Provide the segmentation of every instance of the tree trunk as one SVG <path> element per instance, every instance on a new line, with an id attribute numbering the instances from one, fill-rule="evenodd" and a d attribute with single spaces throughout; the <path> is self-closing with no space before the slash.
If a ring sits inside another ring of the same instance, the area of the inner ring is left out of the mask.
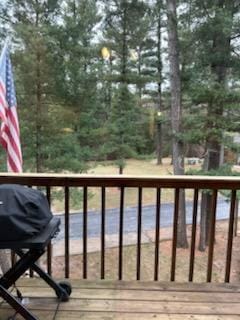
<path id="1" fill-rule="evenodd" d="M 109 116 L 109 113 L 112 109 L 112 80 L 110 81 L 108 81 L 108 110 L 107 112 Z M 109 65 L 110 71 L 110 79 L 112 79 L 113 69 L 113 62 L 112 51 L 110 51 Z"/>
<path id="2" fill-rule="evenodd" d="M 157 127 L 156 130 L 157 131 L 156 134 L 156 138 L 157 146 L 156 150 L 157 156 L 157 165 L 162 165 L 162 160 L 163 156 L 162 149 L 163 145 L 162 140 L 162 124 L 158 122 L 156 126 Z"/>
<path id="3" fill-rule="evenodd" d="M 39 52 L 37 52 L 36 70 L 37 82 L 36 87 L 37 85 L 36 98 L 36 108 L 37 112 L 36 117 L 36 171 L 41 173 L 42 169 L 41 141 L 42 121 L 41 116 L 42 112 L 41 108 L 42 100 L 40 77 L 40 62 L 41 58 Z"/>
<path id="4" fill-rule="evenodd" d="M 125 84 L 127 83 L 126 75 L 127 71 L 127 58 L 128 53 L 127 46 L 127 28 L 126 21 L 127 17 L 126 2 L 124 7 L 123 14 L 123 26 L 122 43 L 122 55 L 121 60 L 122 58 L 121 65 L 121 82 Z"/>
<path id="5" fill-rule="evenodd" d="M 162 109 L 162 69 L 161 48 L 161 14 L 161 9 L 162 1 L 158 1 L 158 14 L 157 35 L 157 58 L 158 80 L 159 78 L 158 85 L 158 111 L 161 115 Z M 162 150 L 162 123 L 161 123 L 158 118 L 156 129 L 156 140 L 157 144 L 156 148 L 157 160 L 157 165 L 161 165 L 162 163 L 162 159 L 163 155 Z"/>
<path id="6" fill-rule="evenodd" d="M 204 171 L 216 170 L 220 167 L 221 163 L 222 136 L 219 136 L 220 129 L 219 124 L 224 114 L 224 101 L 214 101 L 208 104 L 206 129 L 210 132 L 206 139 L 206 155 L 204 161 Z M 212 59 L 211 66 L 211 72 L 216 84 L 216 89 L 222 88 L 223 92 L 226 88 L 227 72 L 227 68 L 231 53 L 230 42 L 231 30 L 228 36 L 221 28 L 217 28 L 213 33 L 212 52 L 213 55 L 218 57 L 218 59 Z M 208 243 L 209 221 L 211 213 L 211 198 L 210 194 L 202 193 L 201 212 L 200 235 L 199 250 L 204 251 Z M 228 10 L 230 22 L 232 24 L 233 16 L 233 4 L 227 0 L 218 0 L 218 8 L 225 11 Z M 218 135 L 214 133 L 218 131 Z M 209 130 L 210 127 L 213 130 Z"/>
<path id="7" fill-rule="evenodd" d="M 209 193 L 203 192 L 202 193 L 201 206 L 200 213 L 201 217 L 200 222 L 200 228 L 201 232 L 200 233 L 199 246 L 199 250 L 204 252 L 208 243 L 209 237 L 209 227 L 211 212 L 211 196 Z"/>
<path id="8" fill-rule="evenodd" d="M 42 121 L 42 95 L 41 74 L 41 56 L 39 47 L 37 48 L 36 57 L 36 171 L 38 172 L 42 172 L 42 162 L 41 145 L 41 141 Z M 35 25 L 38 29 L 39 23 L 39 13 L 37 9 L 36 14 L 36 18 Z"/>
<path id="9" fill-rule="evenodd" d="M 170 71 L 171 102 L 171 119 L 173 147 L 173 166 L 175 175 L 184 175 L 184 167 L 183 144 L 179 137 L 181 130 L 181 82 L 180 78 L 179 57 L 178 35 L 177 30 L 177 21 L 176 4 L 176 0 L 167 0 L 168 29 L 168 36 Z M 185 198 L 185 193 L 182 189 L 180 193 L 179 206 L 178 229 L 177 246 L 184 248 L 188 247 L 186 228 Z"/>
<path id="10" fill-rule="evenodd" d="M 138 48 L 137 56 L 138 54 L 138 59 L 137 68 L 139 77 L 141 77 L 142 69 L 142 50 L 140 46 Z M 142 94 L 142 90 L 143 88 L 141 83 L 137 84 L 138 89 L 139 103 L 140 104 L 141 104 Z"/>

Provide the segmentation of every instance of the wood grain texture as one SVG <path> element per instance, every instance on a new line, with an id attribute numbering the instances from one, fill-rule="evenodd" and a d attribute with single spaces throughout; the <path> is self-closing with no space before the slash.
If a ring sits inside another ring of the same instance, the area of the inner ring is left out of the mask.
<path id="1" fill-rule="evenodd" d="M 84 280 L 71 280 L 73 290 L 69 301 L 61 303 L 57 315 L 57 320 L 63 319 L 108 320 L 116 319 L 117 320 L 146 320 L 150 319 L 173 320 L 235 320 L 240 319 L 240 286 L 236 285 L 225 284 L 169 283 L 147 282 L 132 281 L 130 282 L 124 281 L 110 281 L 102 280 L 97 282 Z M 17 284 L 24 297 L 28 298 L 26 306 L 40 319 L 48 320 L 52 319 L 58 302 L 53 291 L 41 279 L 21 279 Z M 10 307 L 4 302 L 0 307 L 0 319 L 5 319 L 13 313 Z M 17 317 L 16 320 L 22 319 L 21 317 Z"/>
<path id="2" fill-rule="evenodd" d="M 65 186 L 72 187 L 76 186 L 103 187 L 134 187 L 157 188 L 174 188 L 221 189 L 228 189 L 235 190 L 240 189 L 240 177 L 219 176 L 217 177 L 207 176 L 183 176 L 179 175 L 175 176 L 164 175 L 159 177 L 155 176 L 144 176 L 122 175 L 104 175 L 78 174 L 51 174 L 23 173 L 19 174 L 9 173 L 0 173 L 0 183 L 13 183 L 25 185 L 40 186 Z"/>

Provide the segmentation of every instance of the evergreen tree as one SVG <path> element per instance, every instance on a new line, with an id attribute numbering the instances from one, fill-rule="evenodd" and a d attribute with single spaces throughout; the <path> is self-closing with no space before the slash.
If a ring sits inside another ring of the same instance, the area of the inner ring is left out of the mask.
<path id="1" fill-rule="evenodd" d="M 99 79 L 101 68 L 101 64 L 99 60 L 99 47 L 94 43 L 95 29 L 100 20 L 97 8 L 97 4 L 95 0 L 88 1 L 84 0 L 66 1 L 64 12 L 61 17 L 62 21 L 62 25 L 56 31 L 58 40 L 55 57 L 56 75 L 56 90 L 61 101 L 71 111 L 73 115 L 71 127 L 77 139 L 77 143 L 81 151 L 82 158 L 86 161 L 98 156 L 98 149 L 101 144 L 100 140 L 102 135 L 104 135 L 100 128 L 104 127 L 103 122 L 105 120 L 102 114 L 104 113 L 100 97 L 98 83 L 102 80 Z"/>
<path id="2" fill-rule="evenodd" d="M 117 160 L 121 174 L 124 166 L 124 160 L 127 158 L 136 156 L 136 146 L 142 144 L 139 126 L 135 125 L 139 123 L 139 107 L 137 104 L 133 94 L 129 90 L 126 84 L 122 83 L 119 87 L 113 99 L 113 109 L 110 116 L 109 135 L 109 141 L 107 144 L 107 151 L 110 157 Z"/>
<path id="3" fill-rule="evenodd" d="M 190 50 L 191 56 L 187 61 L 185 72 L 186 85 L 185 90 L 192 100 L 192 108 L 190 116 L 187 121 L 194 130 L 190 130 L 190 140 L 199 142 L 203 144 L 205 148 L 205 156 L 203 168 L 206 174 L 210 174 L 212 170 L 220 172 L 221 160 L 221 152 L 226 141 L 225 132 L 234 130 L 235 125 L 234 116 L 231 117 L 233 121 L 226 121 L 226 115 L 235 114 L 235 106 L 238 99 L 239 93 L 231 88 L 231 82 L 237 65 L 233 50 L 236 32 L 239 28 L 239 22 L 237 17 L 238 9 L 237 1 L 219 0 L 213 1 L 193 1 L 189 7 L 188 15 L 192 21 L 188 40 L 193 43 Z M 201 211 L 201 225 L 200 250 L 204 250 L 208 243 L 209 225 L 209 221 L 211 214 L 211 194 L 204 192 L 202 196 Z M 193 18 L 195 22 L 193 25 Z"/>
<path id="4" fill-rule="evenodd" d="M 121 164 L 125 158 L 130 156 L 143 146 L 143 140 L 139 139 L 140 135 L 140 124 L 144 121 L 141 109 L 136 107 L 137 101 L 132 100 L 129 85 L 133 85 L 133 91 L 137 85 L 139 96 L 141 98 L 142 85 L 143 77 L 141 73 L 141 61 L 140 52 L 149 28 L 148 7 L 143 1 L 131 0 L 133 1 L 121 0 L 115 1 L 104 1 L 106 14 L 105 21 L 104 38 L 106 43 L 111 51 L 113 57 L 115 58 L 112 67 L 111 81 L 115 83 L 115 89 L 117 92 L 114 104 L 110 118 L 111 120 L 109 128 L 111 142 L 106 145 L 107 153 L 112 154 L 112 149 L 119 150 L 117 156 Z M 131 59 L 132 53 L 136 54 L 136 59 Z M 126 149 L 123 148 L 123 143 L 126 143 Z M 134 136 L 136 140 L 134 144 L 132 143 Z M 121 121 L 115 115 L 119 114 Z M 120 122 L 122 122 L 122 128 L 120 128 Z M 120 170 L 122 170 L 122 165 L 120 165 Z M 133 131 L 136 134 L 133 136 Z"/>
<path id="5" fill-rule="evenodd" d="M 15 39 L 18 45 L 15 52 L 15 57 L 14 61 L 17 67 L 17 87 L 19 110 L 19 115 L 21 127 L 23 153 L 24 159 L 29 159 L 30 161 L 24 161 L 26 167 L 31 170 L 35 170 L 40 173 L 45 170 L 44 162 L 47 156 L 46 150 L 48 146 L 46 140 L 50 143 L 54 127 L 51 124 L 51 117 L 49 117 L 49 109 L 52 99 L 52 85 L 54 80 L 52 75 L 50 66 L 51 58 L 48 48 L 49 36 L 49 29 L 55 20 L 59 4 L 59 1 L 44 1 L 40 0 L 34 1 L 29 1 L 13 0 L 6 3 L 4 10 L 7 18 L 12 23 L 12 27 L 15 33 Z"/>

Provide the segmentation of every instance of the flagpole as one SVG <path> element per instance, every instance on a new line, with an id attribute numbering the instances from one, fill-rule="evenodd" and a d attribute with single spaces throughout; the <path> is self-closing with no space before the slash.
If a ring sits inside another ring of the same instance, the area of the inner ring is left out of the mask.
<path id="1" fill-rule="evenodd" d="M 10 251 L 5 249 L 6 250 L 2 249 L 1 251 L 0 249 L 0 267 L 2 271 L 3 275 L 4 274 L 9 270 L 11 266 L 10 259 Z M 11 41 L 11 36 L 7 36 L 4 42 L 4 44 L 1 52 L 0 59 L 0 64 L 1 66 L 4 61 L 5 56 L 6 52 L 6 51 L 10 45 Z M 3 123 L 3 118 L 2 121 Z"/>

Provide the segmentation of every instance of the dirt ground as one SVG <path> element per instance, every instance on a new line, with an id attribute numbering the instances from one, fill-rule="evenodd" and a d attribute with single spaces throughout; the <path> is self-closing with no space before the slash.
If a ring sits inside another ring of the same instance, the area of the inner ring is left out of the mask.
<path id="1" fill-rule="evenodd" d="M 228 221 L 221 221 L 216 224 L 216 231 L 212 277 L 212 281 L 217 282 L 224 282 L 225 269 L 226 263 L 226 256 L 228 236 Z M 159 262 L 159 267 L 158 269 L 159 281 L 166 281 L 170 280 L 171 263 L 172 243 L 171 239 L 172 229 L 165 229 L 160 231 Z M 153 280 L 154 274 L 155 246 L 154 236 L 149 241 L 149 243 L 141 244 L 141 280 Z M 191 237 L 191 226 L 188 226 L 189 249 L 177 249 L 176 270 L 176 281 L 182 282 L 188 280 L 190 255 Z M 136 280 L 136 255 L 137 249 L 136 245 L 129 245 L 124 247 L 123 252 L 123 280 Z M 208 250 L 201 252 L 197 249 L 199 232 L 197 231 L 193 282 L 205 282 L 207 273 Z M 118 266 L 119 248 L 110 248 L 105 250 L 105 279 L 118 279 Z M 240 281 L 240 234 L 234 237 L 232 255 L 231 275 L 230 282 L 235 283 Z M 96 279 L 100 279 L 101 257 L 101 252 L 88 253 L 87 262 L 88 278 L 92 280 Z M 82 279 L 82 264 L 83 260 L 81 254 L 70 256 L 70 278 Z M 54 257 L 53 268 L 53 273 L 55 277 L 60 278 L 64 277 L 64 267 L 65 261 L 62 256 Z M 170 236 L 167 236 L 167 231 Z"/>

